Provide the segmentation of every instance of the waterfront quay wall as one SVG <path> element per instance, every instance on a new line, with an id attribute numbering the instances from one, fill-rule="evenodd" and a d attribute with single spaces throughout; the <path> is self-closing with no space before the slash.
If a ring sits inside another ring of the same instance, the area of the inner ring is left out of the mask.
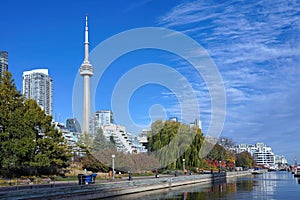
<path id="1" fill-rule="evenodd" d="M 77 185 L 65 187 L 46 188 L 40 189 L 26 190 L 12 191 L 4 193 L 0 193 L 0 199 L 95 199 L 111 197 L 142 192 L 154 190 L 163 189 L 180 186 L 192 184 L 205 184 L 220 181 L 225 179 L 229 177 L 233 177 L 238 176 L 251 174 L 252 173 L 240 172 L 231 172 L 227 173 L 202 174 L 198 175 L 191 175 L 175 177 L 145 179 L 129 181 L 123 181 L 103 183 L 99 183 L 87 185 Z"/>
<path id="2" fill-rule="evenodd" d="M 236 177 L 241 176 L 245 176 L 250 175 L 253 173 L 250 171 L 239 171 L 235 172 L 227 172 L 226 174 L 226 178 Z"/>

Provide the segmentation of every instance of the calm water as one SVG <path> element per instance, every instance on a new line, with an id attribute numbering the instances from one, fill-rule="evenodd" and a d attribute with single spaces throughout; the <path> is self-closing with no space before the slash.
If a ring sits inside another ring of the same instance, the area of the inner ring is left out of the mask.
<path id="1" fill-rule="evenodd" d="M 241 177 L 230 179 L 226 181 L 212 184 L 200 185 L 193 185 L 182 187 L 175 188 L 156 191 L 148 192 L 138 194 L 119 197 L 114 199 L 152 199 L 163 200 L 184 199 L 188 200 L 201 199 L 228 199 L 232 200 L 237 199 L 276 199 L 280 200 L 289 199 L 293 199 L 297 200 L 300 199 L 300 185 L 297 178 L 294 178 L 290 172 L 269 172 L 264 174 Z"/>

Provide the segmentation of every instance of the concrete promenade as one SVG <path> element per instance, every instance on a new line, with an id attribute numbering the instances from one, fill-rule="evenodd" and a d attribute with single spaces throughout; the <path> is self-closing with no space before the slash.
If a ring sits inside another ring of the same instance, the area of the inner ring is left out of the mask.
<path id="1" fill-rule="evenodd" d="M 110 182 L 97 182 L 96 184 L 84 185 L 57 185 L 54 187 L 48 188 L 44 188 L 26 189 L 15 191 L 10 191 L 0 192 L 0 199 L 95 199 L 118 196 L 148 191 L 168 188 L 192 184 L 205 184 L 210 183 L 232 177 L 247 175 L 251 175 L 251 172 L 228 172 L 226 173 L 203 174 L 197 175 L 190 175 L 175 177 L 170 177 L 152 178 L 147 177 L 136 179 L 135 178 L 131 181 L 125 180 L 117 180 Z"/>

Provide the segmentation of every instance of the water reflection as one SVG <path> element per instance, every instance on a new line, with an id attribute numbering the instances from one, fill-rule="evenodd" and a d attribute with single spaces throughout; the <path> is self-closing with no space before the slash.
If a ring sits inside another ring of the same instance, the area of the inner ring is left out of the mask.
<path id="1" fill-rule="evenodd" d="M 185 199 L 183 200 L 205 199 L 203 200 L 216 199 L 220 199 L 224 198 L 230 194 L 233 194 L 237 192 L 237 184 L 236 179 L 231 179 L 227 180 L 225 179 L 219 182 L 215 182 L 212 184 L 196 184 L 166 189 L 136 194 L 113 198 L 112 199 L 146 199 L 172 200 Z M 243 184 L 239 184 L 239 187 L 247 191 L 251 190 L 252 184 L 251 180 L 244 180 Z"/>
<path id="2" fill-rule="evenodd" d="M 281 175 L 276 173 L 266 173 L 262 174 L 254 175 L 253 179 L 254 185 L 253 190 L 253 194 L 255 197 L 259 197 L 265 199 L 266 199 L 271 196 L 274 196 L 274 194 L 276 187 L 276 180 L 281 179 L 282 179 Z"/>
<path id="3" fill-rule="evenodd" d="M 205 200 L 214 199 L 298 199 L 298 195 L 300 192 L 300 179 L 294 178 L 292 174 L 287 172 L 271 172 L 263 174 L 247 176 L 237 178 L 233 178 L 210 184 L 197 184 L 167 189 L 141 193 L 137 194 L 124 196 L 116 198 L 114 199 L 139 199 L 176 200 L 181 199 L 188 200 L 201 199 Z"/>

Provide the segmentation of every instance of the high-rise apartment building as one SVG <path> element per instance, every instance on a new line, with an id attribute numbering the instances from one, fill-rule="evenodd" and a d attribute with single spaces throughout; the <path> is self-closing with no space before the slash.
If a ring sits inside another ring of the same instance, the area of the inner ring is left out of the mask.
<path id="1" fill-rule="evenodd" d="M 37 104 L 41 106 L 41 107 L 45 112 L 46 114 L 51 115 L 52 115 L 53 100 L 53 85 L 52 80 L 48 73 L 48 69 L 38 69 L 34 70 L 28 71 L 23 72 L 22 91 L 22 93 L 26 99 L 32 99 L 36 100 Z"/>
<path id="2" fill-rule="evenodd" d="M 89 125 L 91 134 L 92 133 L 95 134 L 99 128 L 105 125 L 108 125 L 113 124 L 113 112 L 110 110 L 100 110 L 95 112 L 91 120 L 90 121 L 90 125 Z"/>
<path id="3" fill-rule="evenodd" d="M 99 126 L 108 125 L 113 123 L 113 112 L 110 110 L 98 110 L 100 111 L 96 111 L 94 115 L 94 119 L 97 123 Z"/>
<path id="4" fill-rule="evenodd" d="M 4 51 L 0 51 L 0 75 L 1 77 L 3 73 L 8 70 L 8 52 Z"/>

